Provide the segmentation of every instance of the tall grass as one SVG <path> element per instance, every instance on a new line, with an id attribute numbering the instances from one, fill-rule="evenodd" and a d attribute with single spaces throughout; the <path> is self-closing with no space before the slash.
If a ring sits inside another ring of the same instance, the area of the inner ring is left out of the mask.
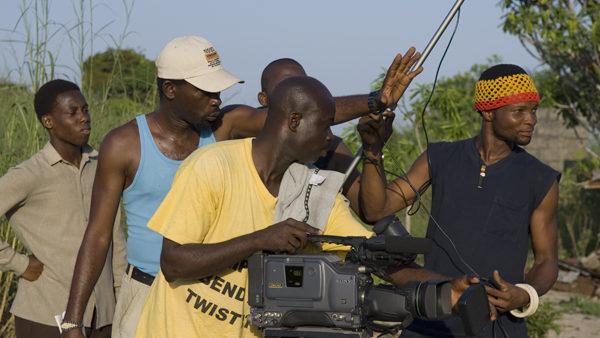
<path id="1" fill-rule="evenodd" d="M 128 34 L 126 24 L 120 36 L 101 36 L 102 32 L 111 22 L 100 25 L 97 30 L 93 24 L 94 10 L 98 5 L 92 1 L 72 0 L 74 20 L 75 24 L 55 23 L 50 18 L 50 0 L 23 0 L 20 7 L 21 13 L 11 28 L 2 29 L 10 37 L 0 41 L 3 53 L 9 52 L 16 63 L 16 67 L 7 74 L 10 80 L 0 78 L 0 175 L 4 175 L 9 168 L 22 162 L 40 150 L 48 140 L 47 133 L 38 121 L 33 108 L 33 95 L 42 84 L 57 77 L 57 69 L 66 71 L 59 78 L 67 78 L 79 84 L 88 102 L 92 124 L 92 133 L 89 144 L 97 149 L 103 137 L 109 130 L 126 122 L 138 114 L 150 111 L 156 103 L 156 93 L 149 93 L 143 102 L 135 102 L 124 97 L 116 98 L 109 98 L 110 85 L 105 88 L 104 95 L 94 95 L 88 83 L 82 83 L 83 66 L 85 57 L 94 54 L 93 46 L 96 39 L 101 38 L 105 41 L 112 41 L 114 49 L 119 50 Z M 10 305 L 15 296 L 18 278 L 11 272 L 0 272 L 0 338 L 14 337 L 14 328 L 12 316 L 9 312 Z M 77 68 L 73 68 L 60 64 L 57 60 L 58 51 L 50 51 L 51 42 L 59 37 L 66 36 L 73 52 L 72 56 Z M 17 251 L 26 253 L 27 251 L 13 233 L 5 217 L 0 214 L 0 241 L 10 243 Z M 134 0 L 123 0 L 122 4 L 128 19 L 134 4 Z M 119 78 L 121 68 L 117 57 L 113 69 L 113 78 Z"/>
<path id="2" fill-rule="evenodd" d="M 12 39 L 3 43 L 19 43 L 24 45 L 23 63 L 15 70 L 20 78 L 29 78 L 29 86 L 14 85 L 7 81 L 0 88 L 0 125 L 3 131 L 0 141 L 0 173 L 4 174 L 10 166 L 15 165 L 39 150 L 44 138 L 43 131 L 37 120 L 32 108 L 32 91 L 37 90 L 42 83 L 52 77 L 54 73 L 54 61 L 52 53 L 47 50 L 47 43 L 50 39 L 49 24 L 49 1 L 43 1 L 32 3 L 22 2 L 22 13 L 13 29 L 16 33 L 17 27 L 22 27 L 21 38 Z M 14 328 L 12 322 L 12 317 L 8 311 L 16 292 L 16 279 L 13 272 L 0 272 L 0 337 L 14 337 Z M 3 242 L 10 243 L 14 249 L 21 252 L 25 250 L 8 225 L 7 220 L 3 217 L 0 221 L 0 238 Z M 30 17 L 36 18 L 33 23 L 29 22 Z"/>
<path id="3" fill-rule="evenodd" d="M 37 119 L 32 107 L 32 96 L 30 90 L 21 86 L 3 85 L 0 89 L 0 125 L 3 131 L 0 140 L 0 173 L 4 174 L 9 167 L 21 162 L 32 154 L 38 151 L 43 144 L 45 136 L 43 129 Z M 0 272 L 0 337 L 12 337 L 12 326 L 8 325 L 10 323 L 8 309 L 15 295 L 16 287 L 16 280 L 12 272 Z M 14 235 L 3 216 L 0 220 L 0 240 L 11 244 L 13 248 L 21 252 L 25 251 L 22 245 Z"/>

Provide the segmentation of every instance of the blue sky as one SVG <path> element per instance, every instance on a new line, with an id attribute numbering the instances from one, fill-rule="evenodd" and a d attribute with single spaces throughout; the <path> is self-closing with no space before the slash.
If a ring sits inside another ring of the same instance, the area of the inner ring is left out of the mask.
<path id="1" fill-rule="evenodd" d="M 257 105 L 256 95 L 260 88 L 260 73 L 269 62 L 279 57 L 291 57 L 302 63 L 308 74 L 321 80 L 335 96 L 368 92 L 371 82 L 392 60 L 396 53 L 404 53 L 410 45 L 423 50 L 455 2 L 451 0 L 384 0 L 380 1 L 332 0 L 287 1 L 283 0 L 247 1 L 220 0 L 216 1 L 142 0 L 105 1 L 95 0 L 90 21 L 89 2 L 85 3 L 86 30 L 91 21 L 95 30 L 106 25 L 95 37 L 92 47 L 87 43 L 84 53 L 85 58 L 92 52 L 100 52 L 118 43 L 123 47 L 132 48 L 154 61 L 164 45 L 173 38 L 183 35 L 200 35 L 213 42 L 226 69 L 244 79 L 246 83 L 229 88 L 222 96 L 225 102 Z M 495 53 L 505 62 L 519 64 L 529 71 L 538 69 L 539 63 L 527 53 L 516 37 L 503 33 L 500 27 L 502 13 L 495 0 L 466 0 L 462 6 L 458 30 L 442 66 L 441 76 L 449 76 L 468 70 L 474 63 L 483 63 Z M 53 23 L 51 30 L 59 31 L 49 42 L 58 64 L 66 66 L 57 70 L 60 76 L 76 79 L 74 53 L 68 38 L 61 27 L 73 27 L 77 21 L 74 11 L 80 3 L 73 0 L 53 0 L 48 17 Z M 24 4 L 31 4 L 32 0 L 4 1 L 0 15 L 0 57 L 0 75 L 12 74 L 13 79 L 16 60 L 22 60 L 22 52 L 18 43 L 9 43 L 4 40 L 21 38 L 25 35 L 23 26 L 17 26 L 17 32 L 9 32 L 16 24 Z M 433 81 L 436 68 L 454 25 L 454 20 L 424 64 L 425 70 L 414 82 L 426 83 Z M 128 21 L 124 3 L 131 7 Z"/>

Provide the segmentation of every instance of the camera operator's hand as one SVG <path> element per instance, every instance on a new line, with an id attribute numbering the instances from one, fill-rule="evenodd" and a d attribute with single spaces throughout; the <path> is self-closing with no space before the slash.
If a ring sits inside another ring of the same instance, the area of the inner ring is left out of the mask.
<path id="1" fill-rule="evenodd" d="M 458 312 L 457 304 L 460 297 L 471 285 L 477 284 L 481 282 L 477 277 L 465 275 L 460 277 L 456 278 L 451 281 L 451 301 L 452 307 L 455 312 Z M 490 320 L 492 321 L 497 318 L 497 312 L 494 304 L 490 301 L 489 305 L 490 309 Z"/>
<path id="2" fill-rule="evenodd" d="M 393 121 L 395 117 L 394 113 L 390 111 L 385 111 L 381 114 L 372 114 L 360 118 L 357 128 L 363 143 L 363 150 L 376 155 L 380 154 L 384 145 L 390 137 L 393 131 Z"/>
<path id="3" fill-rule="evenodd" d="M 497 270 L 494 270 L 493 276 L 496 283 L 499 287 L 498 289 L 488 286 L 486 288 L 490 302 L 501 312 L 505 312 L 527 305 L 529 302 L 529 296 L 526 291 L 510 283 L 503 280 Z"/>
<path id="4" fill-rule="evenodd" d="M 296 253 L 298 249 L 304 248 L 308 242 L 306 234 L 317 235 L 323 234 L 320 230 L 302 222 L 290 218 L 286 220 L 275 224 L 256 233 L 259 242 L 259 246 L 264 250 L 275 252 L 286 252 L 291 254 Z"/>
<path id="5" fill-rule="evenodd" d="M 454 310 L 457 311 L 457 307 L 456 306 L 460 297 L 471 285 L 477 284 L 481 281 L 477 277 L 466 275 L 456 278 L 451 281 L 451 303 Z"/>

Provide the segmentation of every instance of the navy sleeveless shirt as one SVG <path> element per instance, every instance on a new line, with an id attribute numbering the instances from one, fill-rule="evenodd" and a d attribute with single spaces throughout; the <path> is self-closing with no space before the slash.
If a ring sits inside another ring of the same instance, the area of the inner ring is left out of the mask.
<path id="1" fill-rule="evenodd" d="M 482 277 L 492 277 L 493 270 L 497 269 L 503 279 L 513 284 L 523 282 L 529 244 L 529 218 L 544 198 L 555 181 L 560 180 L 560 173 L 539 161 L 520 147 L 515 146 L 511 154 L 499 161 L 486 167 L 482 188 L 478 188 L 481 167 L 483 163 L 475 146 L 475 138 L 453 142 L 431 143 L 428 149 L 432 187 L 432 203 L 431 214 L 450 238 L 466 262 Z M 473 273 L 459 258 L 451 243 L 430 218 L 426 236 L 434 242 L 432 252 L 425 256 L 425 267 L 452 278 Z M 408 329 L 439 336 L 460 336 L 464 334 L 460 318 L 454 315 L 443 322 L 417 321 Z M 526 327 L 524 321 L 504 313 L 494 325 L 501 325 L 513 337 L 526 336 Z M 496 336 L 502 337 L 502 331 L 491 326 L 482 331 L 481 336 L 492 336 L 492 330 L 496 330 Z"/>

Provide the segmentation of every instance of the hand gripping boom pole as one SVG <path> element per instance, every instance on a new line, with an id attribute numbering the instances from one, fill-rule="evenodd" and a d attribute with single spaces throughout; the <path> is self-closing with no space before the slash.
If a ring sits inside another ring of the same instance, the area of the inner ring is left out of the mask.
<path id="1" fill-rule="evenodd" d="M 465 0 L 457 0 L 439 27 L 434 35 L 429 42 L 426 47 L 423 51 L 419 60 L 415 63 L 411 69 L 417 69 L 422 66 L 422 65 L 439 39 L 442 35 L 460 7 Z M 350 175 L 354 170 L 360 161 L 362 154 L 363 150 L 362 145 L 358 151 L 346 172 L 345 171 L 344 183 Z"/>

